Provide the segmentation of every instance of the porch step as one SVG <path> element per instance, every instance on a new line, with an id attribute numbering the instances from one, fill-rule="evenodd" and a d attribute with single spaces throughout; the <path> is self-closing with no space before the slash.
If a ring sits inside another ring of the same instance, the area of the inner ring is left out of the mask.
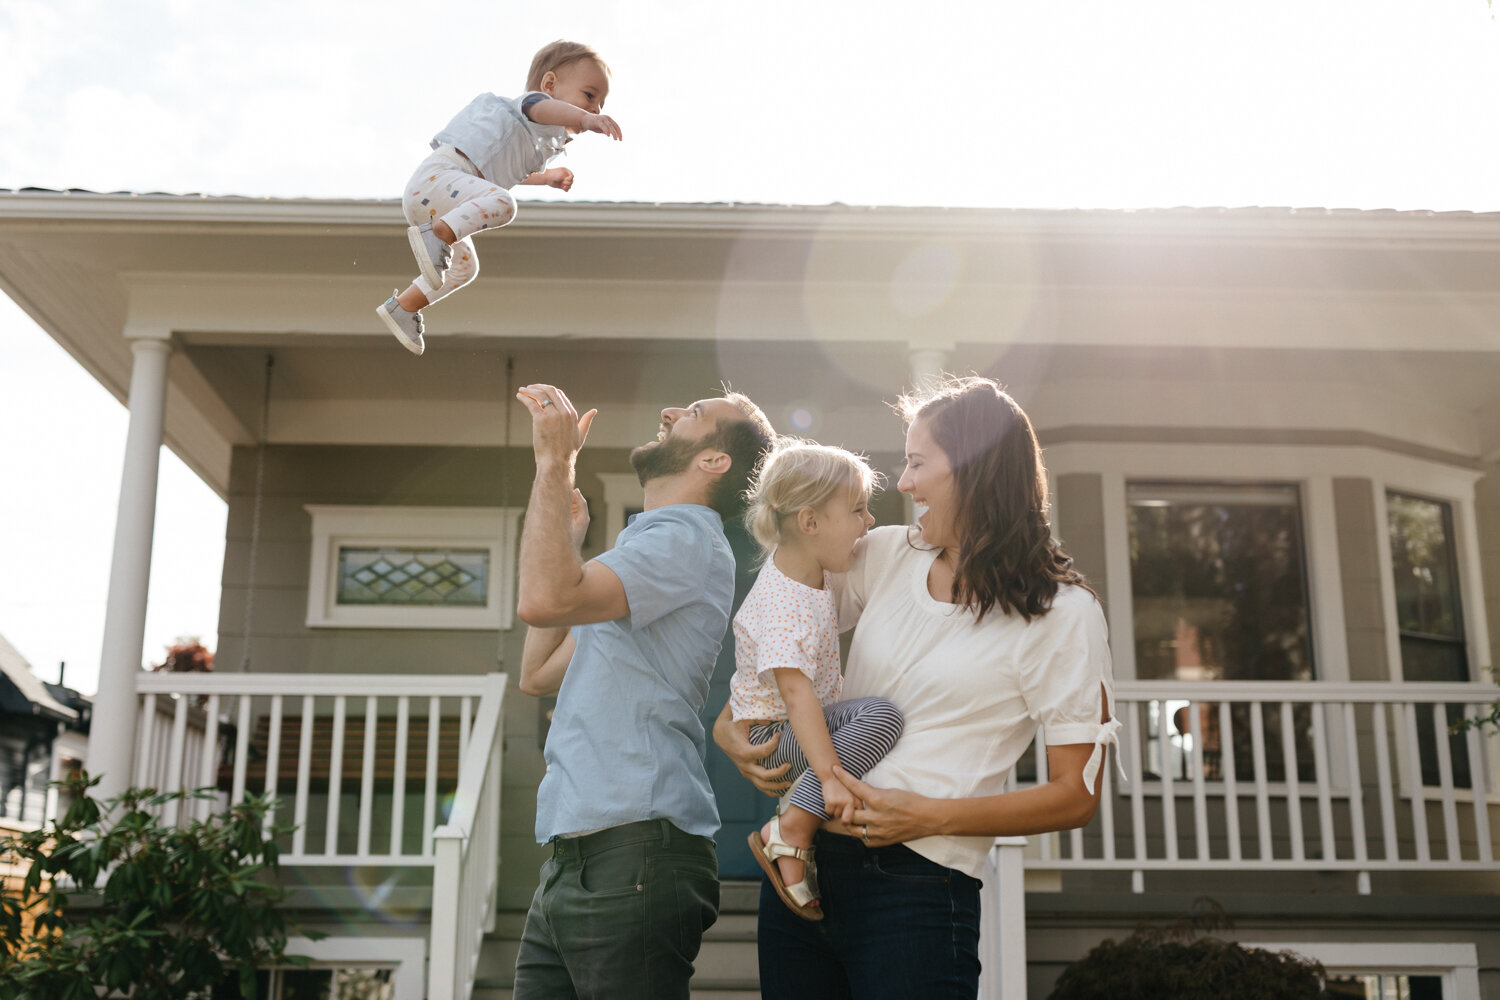
<path id="1" fill-rule="evenodd" d="M 706 934 L 697 960 L 692 992 L 693 1000 L 753 1000 L 760 997 L 756 937 L 759 884 L 751 882 L 725 882 L 721 887 L 721 906 L 718 920 Z M 473 1000 L 511 1000 L 516 956 L 526 914 L 521 911 L 502 911 L 496 915 L 496 931 L 486 936 L 480 955 Z"/>

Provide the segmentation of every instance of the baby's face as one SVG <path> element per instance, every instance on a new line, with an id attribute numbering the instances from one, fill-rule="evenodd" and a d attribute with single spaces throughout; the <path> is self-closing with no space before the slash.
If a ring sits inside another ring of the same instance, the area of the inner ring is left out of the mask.
<path id="1" fill-rule="evenodd" d="M 543 78 L 542 89 L 552 97 L 595 114 L 600 114 L 609 91 L 609 78 L 594 60 L 585 58 L 577 60 L 549 73 Z"/>

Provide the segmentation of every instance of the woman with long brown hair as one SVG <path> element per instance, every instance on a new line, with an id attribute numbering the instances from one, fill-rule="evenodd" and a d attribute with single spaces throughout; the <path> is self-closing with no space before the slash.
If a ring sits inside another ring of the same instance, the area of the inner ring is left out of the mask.
<path id="1" fill-rule="evenodd" d="M 913 497 L 918 526 L 874 528 L 839 586 L 841 628 L 857 624 L 846 670 L 845 697 L 886 697 L 906 715 L 905 731 L 896 746 L 862 781 L 838 774 L 857 802 L 819 834 L 814 849 L 825 919 L 818 923 L 803 922 L 763 892 L 759 928 L 761 987 L 766 998 L 972 998 L 978 994 L 979 878 L 993 838 L 1065 830 L 1089 823 L 1098 807 L 1098 773 L 1119 726 L 1110 716 L 1112 681 L 1104 618 L 1097 599 L 1050 533 L 1046 477 L 1034 431 L 1024 412 L 995 381 L 972 376 L 949 381 L 921 397 L 904 397 L 899 407 L 907 423 L 906 468 L 897 488 Z M 780 770 L 760 766 L 769 749 L 750 745 L 743 729 L 724 714 L 715 727 L 715 739 L 750 781 L 771 795 L 781 791 Z M 1048 782 L 1006 794 L 1003 786 L 1040 724 L 1046 727 Z"/>

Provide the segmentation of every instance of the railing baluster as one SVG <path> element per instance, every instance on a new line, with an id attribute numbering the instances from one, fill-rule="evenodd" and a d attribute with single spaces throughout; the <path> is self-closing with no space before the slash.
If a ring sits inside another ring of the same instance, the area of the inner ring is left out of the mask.
<path id="1" fill-rule="evenodd" d="M 293 835 L 292 853 L 299 856 L 305 853 L 307 814 L 310 781 L 311 749 L 315 717 L 315 703 L 313 695 L 304 695 L 302 702 L 302 713 L 299 725 L 299 753 L 297 771 L 297 783 L 295 792 L 294 821 L 296 829 Z"/>
<path id="2" fill-rule="evenodd" d="M 466 696 L 461 699 L 459 721 L 460 725 L 459 754 L 461 759 L 467 748 L 470 736 L 472 701 L 470 697 Z"/>
<path id="3" fill-rule="evenodd" d="M 162 790 L 168 792 L 181 792 L 185 750 L 186 726 L 189 701 L 187 697 L 180 694 L 176 698 L 170 739 L 166 762 L 167 768 L 165 786 Z M 167 828 L 177 826 L 181 815 L 181 799 L 166 802 L 162 821 Z"/>
<path id="4" fill-rule="evenodd" d="M 1171 744 L 1169 730 L 1172 723 L 1167 711 L 1167 701 L 1162 700 L 1155 702 L 1158 706 L 1158 744 L 1160 752 L 1161 803 L 1166 860 L 1175 861 L 1179 858 L 1177 834 L 1174 766 L 1170 752 Z"/>
<path id="5" fill-rule="evenodd" d="M 1127 732 L 1127 740 L 1131 748 L 1129 756 L 1132 834 L 1135 860 L 1142 861 L 1147 860 L 1147 853 L 1143 788 L 1143 757 L 1145 746 L 1145 737 L 1140 727 L 1140 703 L 1131 700 L 1127 704 L 1129 722 Z M 1137 893 L 1143 892 L 1143 869 L 1136 869 L 1132 875 L 1132 890 Z"/>
<path id="6" fill-rule="evenodd" d="M 238 696 L 237 715 L 237 727 L 235 737 L 234 766 L 231 795 L 231 805 L 236 805 L 244 800 L 245 792 L 252 705 L 253 698 L 247 694 Z"/>
<path id="7" fill-rule="evenodd" d="M 152 779 L 152 769 L 157 765 L 158 761 L 155 733 L 156 727 L 156 695 L 152 693 L 146 695 L 143 700 L 136 760 L 136 780 L 132 783 L 140 787 L 152 787 L 157 784 Z"/>
<path id="8" fill-rule="evenodd" d="M 220 698 L 218 694 L 211 694 L 206 704 L 206 726 L 200 753 L 197 787 L 217 787 L 217 776 L 219 717 Z M 205 820 L 211 811 L 211 800 L 195 800 L 194 818 Z"/>
<path id="9" fill-rule="evenodd" d="M 325 845 L 325 855 L 336 855 L 338 840 L 346 717 L 347 698 L 343 694 L 335 696 L 332 738 L 328 776 Z"/>
<path id="10" fill-rule="evenodd" d="M 1481 737 L 1479 728 L 1471 726 L 1466 733 L 1466 743 L 1469 755 L 1475 830 L 1480 862 L 1491 864 L 1494 860 L 1489 821 L 1489 791 L 1488 771 L 1481 746 Z M 1464 711 L 1465 717 L 1472 719 L 1480 714 L 1478 706 L 1466 705 Z"/>
<path id="11" fill-rule="evenodd" d="M 283 695 L 275 694 L 271 699 L 267 746 L 266 769 L 262 792 L 268 802 L 274 802 L 278 789 L 283 716 Z M 272 807 L 268 810 L 265 816 L 264 829 L 268 834 L 275 821 L 276 810 Z"/>
<path id="12" fill-rule="evenodd" d="M 1384 860 L 1393 862 L 1399 860 L 1399 846 L 1397 836 L 1393 788 L 1394 784 L 1390 758 L 1390 745 L 1385 707 L 1383 703 L 1377 702 L 1372 705 L 1372 727 L 1375 739 L 1376 757 L 1384 848 Z M 1396 725 L 1396 716 L 1392 715 L 1391 724 Z"/>
<path id="13" fill-rule="evenodd" d="M 423 824 L 422 829 L 422 855 L 427 856 L 433 855 L 433 844 L 432 833 L 435 826 L 435 818 L 437 797 L 437 765 L 438 743 L 440 732 L 440 698 L 433 696 L 429 700 Z"/>
<path id="14" fill-rule="evenodd" d="M 1103 858 L 1108 861 L 1113 861 L 1116 857 L 1114 806 L 1112 775 L 1106 756 L 1100 767 L 1101 793 L 1100 811 L 1102 819 L 1102 840 Z M 1116 755 L 1123 751 L 1123 746 L 1116 746 L 1115 751 Z M 1118 705 L 1114 705 L 1111 710 L 1118 713 Z"/>
<path id="15" fill-rule="evenodd" d="M 1272 860 L 1274 855 L 1271 830 L 1268 779 L 1267 775 L 1268 769 L 1265 747 L 1264 722 L 1264 710 L 1261 701 L 1251 701 L 1251 723 L 1252 755 L 1256 792 L 1257 829 L 1261 860 L 1266 861 Z"/>
<path id="16" fill-rule="evenodd" d="M 1210 856 L 1209 837 L 1202 740 L 1203 725 L 1199 714 L 1201 703 L 1191 700 L 1186 709 L 1187 730 L 1192 739 L 1193 747 L 1193 802 L 1196 855 L 1199 860 L 1208 860 Z"/>
<path id="17" fill-rule="evenodd" d="M 1304 831 L 1301 810 L 1301 797 L 1292 702 L 1282 701 L 1280 707 L 1281 731 L 1287 804 L 1292 855 L 1294 861 L 1305 861 Z"/>
<path id="18" fill-rule="evenodd" d="M 1419 744 L 1414 702 L 1406 702 L 1401 705 L 1404 727 L 1403 732 L 1411 808 L 1418 860 L 1424 862 L 1431 861 L 1426 815 L 1425 788 L 1421 772 Z"/>
<path id="19" fill-rule="evenodd" d="M 370 854 L 371 821 L 374 793 L 374 772 L 376 733 L 378 716 L 378 696 L 371 695 L 366 697 L 366 709 L 362 733 L 362 762 L 358 820 L 357 853 L 362 856 Z"/>
<path id="20" fill-rule="evenodd" d="M 1325 717 L 1325 704 L 1316 702 L 1309 704 L 1311 714 L 1316 790 L 1318 809 L 1321 856 L 1323 860 L 1337 860 L 1337 851 L 1332 808 L 1331 785 L 1329 777 L 1328 728 Z"/>
<path id="21" fill-rule="evenodd" d="M 1225 792 L 1225 810 L 1229 857 L 1233 862 L 1242 860 L 1240 837 L 1240 821 L 1239 817 L 1234 733 L 1230 701 L 1219 702 L 1221 766 Z"/>
<path id="22" fill-rule="evenodd" d="M 1355 705 L 1348 701 L 1342 703 L 1343 724 L 1345 739 L 1345 756 L 1347 763 L 1347 780 L 1353 847 L 1355 860 L 1361 862 L 1369 861 L 1363 805 L 1363 793 L 1358 751 Z M 1358 874 L 1358 888 L 1361 895 L 1370 895 L 1370 875 L 1366 869 Z"/>
<path id="23" fill-rule="evenodd" d="M 1450 861 L 1461 860 L 1456 802 L 1454 790 L 1452 761 L 1447 731 L 1446 706 L 1442 703 L 1433 703 L 1434 737 L 1439 768 L 1440 790 L 1447 856 Z"/>
<path id="24" fill-rule="evenodd" d="M 409 723 L 409 696 L 403 695 L 397 698 L 397 723 L 395 741 L 393 769 L 393 792 L 390 855 L 397 856 L 403 855 L 403 844 L 405 797 L 407 778 L 407 746 Z"/>

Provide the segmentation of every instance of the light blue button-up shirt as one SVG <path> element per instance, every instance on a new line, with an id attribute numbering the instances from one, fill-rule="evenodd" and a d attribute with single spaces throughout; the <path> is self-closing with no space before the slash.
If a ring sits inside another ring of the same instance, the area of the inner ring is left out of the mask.
<path id="1" fill-rule="evenodd" d="M 734 591 L 735 562 L 718 513 L 703 505 L 670 505 L 634 516 L 612 549 L 597 558 L 622 580 L 630 609 L 629 617 L 571 629 L 577 646 L 562 683 L 544 751 L 547 770 L 538 792 L 536 835 L 541 844 L 558 835 L 596 830 L 641 820 L 665 818 L 688 833 L 709 837 L 719 828 L 719 816 L 705 767 L 705 731 L 699 716 L 729 620 Z"/>

